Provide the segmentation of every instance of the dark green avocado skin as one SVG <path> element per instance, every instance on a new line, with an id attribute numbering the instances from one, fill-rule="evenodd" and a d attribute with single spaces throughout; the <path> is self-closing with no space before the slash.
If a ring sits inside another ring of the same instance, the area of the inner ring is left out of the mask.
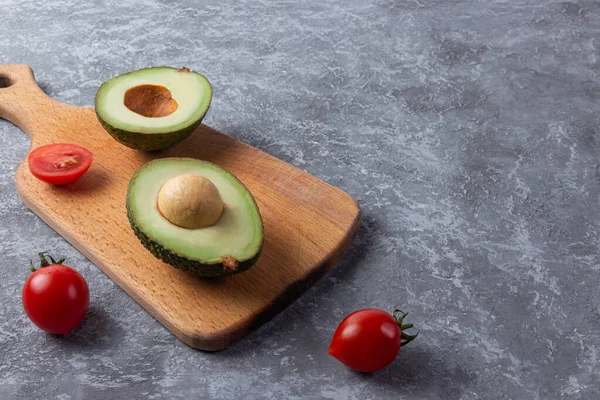
<path id="1" fill-rule="evenodd" d="M 238 260 L 237 268 L 233 269 L 227 267 L 223 262 L 215 263 L 205 263 L 187 258 L 173 250 L 165 247 L 153 240 L 137 226 L 134 215 L 130 206 L 129 199 L 131 195 L 132 184 L 140 172 L 140 169 L 134 173 L 129 183 L 126 198 L 126 203 L 127 215 L 131 228 L 136 236 L 147 250 L 157 258 L 174 267 L 188 272 L 196 276 L 206 278 L 216 278 L 241 273 L 251 268 L 258 260 L 262 251 L 264 240 L 264 226 L 261 221 L 261 230 L 260 234 L 262 239 L 260 246 L 256 254 L 252 258 L 245 260 Z M 257 208 L 256 200 L 252 197 L 253 202 Z M 150 162 L 157 162 L 165 159 L 158 159 Z"/>
<path id="2" fill-rule="evenodd" d="M 196 276 L 207 278 L 217 278 L 244 272 L 253 266 L 257 261 L 261 253 L 262 247 L 253 258 L 243 261 L 239 261 L 238 268 L 234 271 L 227 269 L 223 263 L 207 264 L 185 258 L 177 254 L 170 249 L 161 246 L 153 241 L 143 232 L 138 228 L 128 208 L 128 217 L 131 227 L 143 246 L 157 258 L 170 265 L 176 268 L 184 270 L 191 273 Z"/>
<path id="3" fill-rule="evenodd" d="M 179 143 L 191 135 L 201 123 L 203 118 L 195 122 L 189 126 L 176 132 L 158 133 L 149 134 L 138 132 L 121 130 L 112 126 L 104 121 L 99 113 L 95 112 L 98 120 L 102 126 L 115 140 L 124 145 L 133 149 L 144 151 L 157 151 L 166 149 Z"/>

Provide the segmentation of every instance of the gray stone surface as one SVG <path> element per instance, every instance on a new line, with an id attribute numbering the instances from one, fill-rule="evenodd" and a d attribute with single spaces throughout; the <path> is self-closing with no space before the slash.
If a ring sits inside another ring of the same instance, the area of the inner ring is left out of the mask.
<path id="1" fill-rule="evenodd" d="M 208 354 L 184 346 L 84 257 L 36 217 L 17 199 L 12 174 L 29 147 L 26 135 L 6 121 L 0 121 L 0 241 L 2 248 L 0 291 L 0 399 L 202 398 L 270 399 L 600 399 L 600 215 L 598 211 L 600 190 L 600 5 L 597 1 L 485 0 L 177 1 L 60 1 L 0 0 L 0 63 L 30 63 L 45 91 L 63 102 L 89 107 L 99 83 L 118 73 L 152 65 L 188 66 L 209 76 L 216 93 L 206 123 L 262 149 L 348 191 L 360 201 L 365 221 L 354 245 L 338 266 L 288 309 L 245 340 L 223 352 Z M 91 287 L 92 309 L 84 324 L 67 338 L 44 335 L 28 321 L 21 309 L 20 291 L 27 274 L 26 261 L 44 248 L 63 255 L 84 274 Z M 333 329 L 345 314 L 361 307 L 392 308 L 398 304 L 407 309 L 422 335 L 387 369 L 371 375 L 354 374 L 326 354 Z"/>

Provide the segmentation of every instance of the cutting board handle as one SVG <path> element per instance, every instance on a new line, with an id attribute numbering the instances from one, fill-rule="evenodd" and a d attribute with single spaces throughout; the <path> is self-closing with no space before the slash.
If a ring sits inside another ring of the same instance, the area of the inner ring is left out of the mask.
<path id="1" fill-rule="evenodd" d="M 9 120 L 31 136 L 38 129 L 34 129 L 39 125 L 41 126 L 46 115 L 55 111 L 60 107 L 66 106 L 54 100 L 44 93 L 35 80 L 32 69 L 28 65 L 22 64 L 4 64 L 0 66 L 0 118 Z"/>

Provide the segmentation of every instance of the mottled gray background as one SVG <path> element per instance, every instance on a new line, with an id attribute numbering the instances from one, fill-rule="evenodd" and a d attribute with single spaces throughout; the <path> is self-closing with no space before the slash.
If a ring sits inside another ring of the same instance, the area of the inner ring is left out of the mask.
<path id="1" fill-rule="evenodd" d="M 86 259 L 35 216 L 18 200 L 13 182 L 14 170 L 28 150 L 28 137 L 7 121 L 0 121 L 0 241 L 2 248 L 0 291 L 0 398 L 82 399 L 127 398 L 181 399 L 197 398 L 282 399 L 600 399 L 600 257 L 599 246 L 600 58 L 600 3 L 596 1 L 488 0 L 176 1 L 56 1 L 0 0 L 0 63 L 29 63 L 46 92 L 64 102 L 89 107 L 99 83 L 119 73 L 151 65 L 187 66 L 207 74 L 216 92 L 206 123 L 297 166 L 349 192 L 360 201 L 365 221 L 354 245 L 338 266 L 288 309 L 245 340 L 223 352 L 207 354 L 183 345 Z M 27 274 L 26 261 L 45 248 L 63 255 L 84 274 L 91 287 L 92 309 L 84 324 L 66 339 L 44 335 L 21 312 L 20 291 Z M 369 375 L 354 374 L 326 354 L 334 327 L 347 313 L 367 305 L 389 309 L 397 305 L 405 307 L 422 334 L 388 369 Z"/>

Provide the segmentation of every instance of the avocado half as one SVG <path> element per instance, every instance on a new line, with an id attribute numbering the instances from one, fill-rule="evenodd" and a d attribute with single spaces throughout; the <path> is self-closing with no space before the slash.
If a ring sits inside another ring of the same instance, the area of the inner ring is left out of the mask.
<path id="1" fill-rule="evenodd" d="M 230 172 L 215 164 L 190 158 L 164 158 L 149 162 L 136 171 L 129 183 L 126 199 L 127 214 L 132 229 L 141 242 L 154 256 L 171 265 L 202 277 L 219 277 L 243 272 L 253 266 L 258 259 L 263 245 L 264 231 L 262 219 L 255 200 L 246 186 Z M 164 184 L 176 177 L 185 174 L 196 174 L 208 179 L 217 187 L 224 204 L 224 210 L 217 223 L 209 227 L 198 229 L 188 229 L 173 224 L 163 216 L 157 205 L 159 193 Z"/>
<path id="2" fill-rule="evenodd" d="M 110 79 L 100 86 L 95 98 L 95 111 L 99 121 L 106 131 L 119 142 L 129 147 L 140 150 L 151 151 L 166 149 L 184 140 L 199 126 L 210 106 L 212 98 L 212 86 L 205 76 L 185 68 L 178 69 L 170 67 L 152 67 L 129 72 Z"/>

